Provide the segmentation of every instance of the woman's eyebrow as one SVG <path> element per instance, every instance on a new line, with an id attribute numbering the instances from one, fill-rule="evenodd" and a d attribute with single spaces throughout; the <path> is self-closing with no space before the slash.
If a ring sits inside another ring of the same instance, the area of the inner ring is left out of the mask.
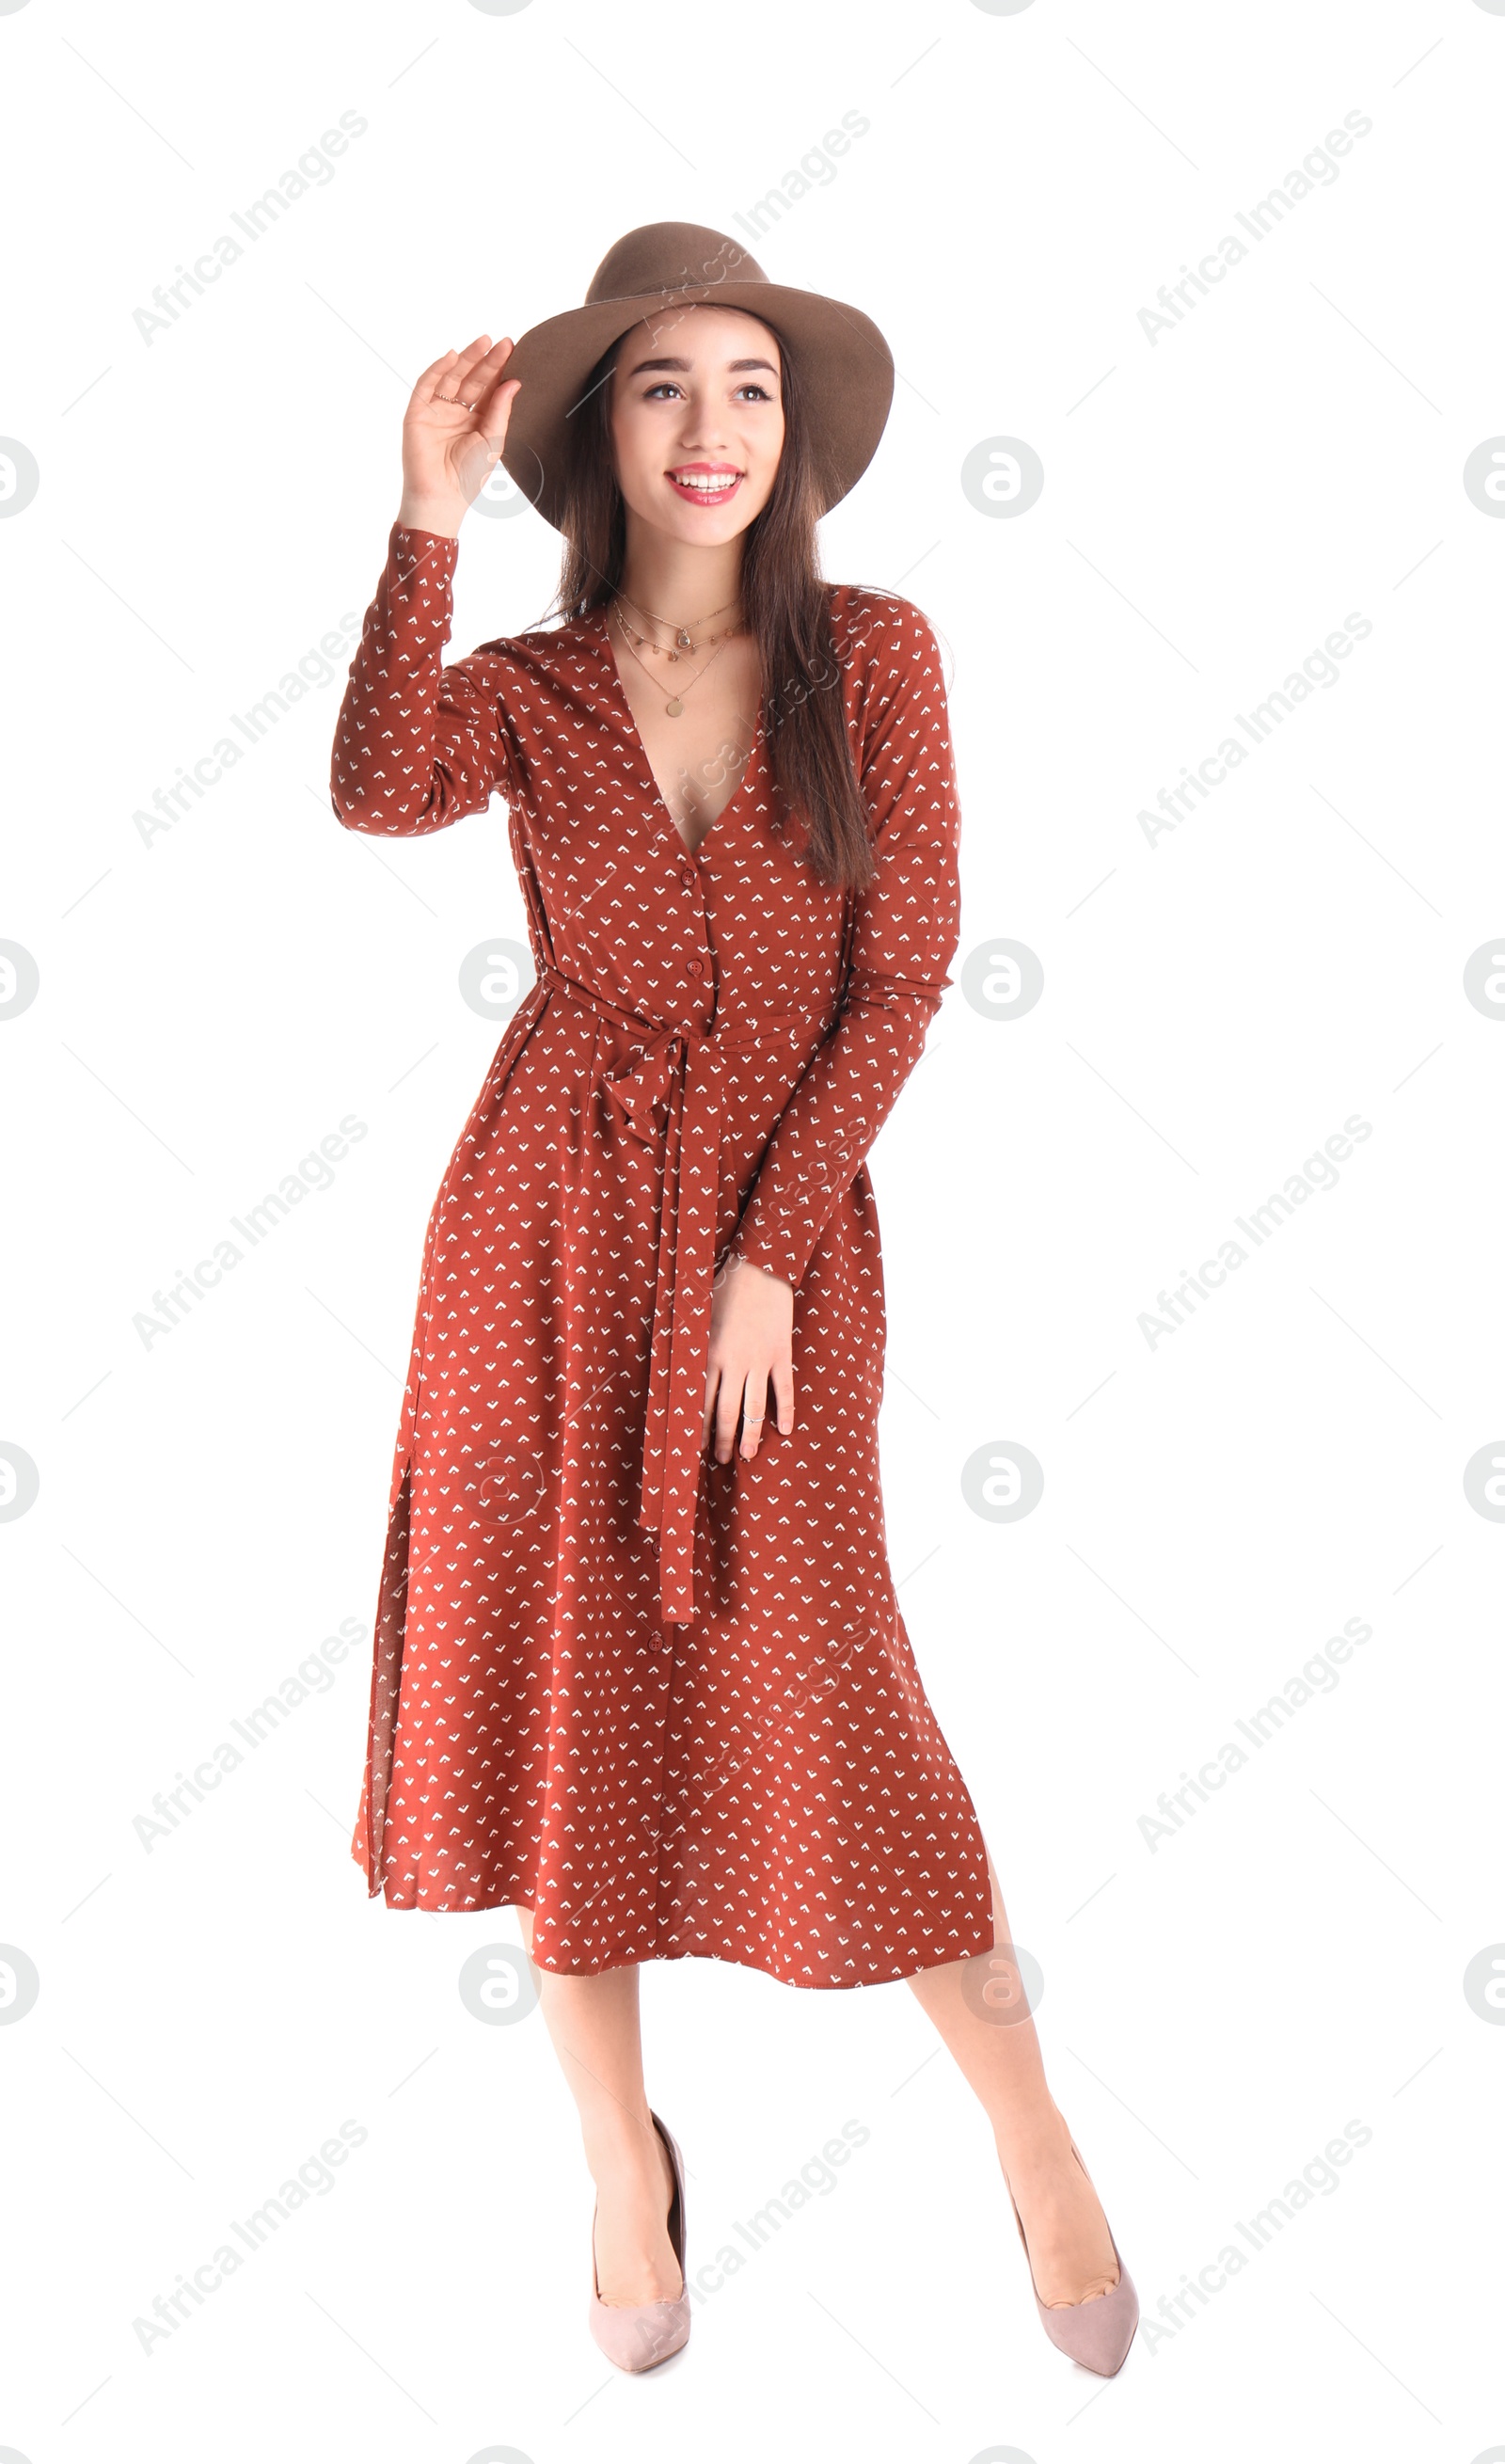
<path id="1" fill-rule="evenodd" d="M 630 378 L 647 371 L 665 370 L 681 373 L 687 372 L 692 363 L 682 358 L 664 357 L 646 359 L 635 364 L 629 372 Z M 729 361 L 726 364 L 729 372 L 766 369 L 772 374 L 777 374 L 771 362 L 760 358 L 744 358 Z"/>

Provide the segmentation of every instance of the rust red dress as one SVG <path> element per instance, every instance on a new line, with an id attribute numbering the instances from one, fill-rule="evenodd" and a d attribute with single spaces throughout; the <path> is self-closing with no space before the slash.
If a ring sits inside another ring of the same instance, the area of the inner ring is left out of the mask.
<path id="1" fill-rule="evenodd" d="M 828 584 L 845 718 L 880 872 L 863 894 L 827 891 L 771 826 L 772 786 L 760 733 L 731 800 L 692 856 L 661 798 L 618 672 L 602 612 L 494 642 L 446 667 L 456 541 L 395 525 L 338 720 L 330 791 L 340 822 L 373 833 L 425 834 L 504 798 L 537 978 L 511 1018 L 441 1185 L 426 1232 L 412 1353 L 393 1465 L 375 1634 L 367 1762 L 352 1852 L 388 1906 L 448 1911 L 530 1906 L 538 1966 L 594 1971 L 646 1958 L 721 1957 L 805 1988 L 883 1982 L 992 1947 L 991 1889 L 977 1815 L 918 1677 L 887 1561 L 877 1432 L 886 1331 L 879 1227 L 865 1156 L 921 1049 L 958 943 L 957 803 L 944 681 L 933 631 L 910 602 L 877 590 Z M 700 1447 L 712 1274 L 733 1252 L 794 1285 L 795 1429 L 767 1420 L 756 1458 L 721 1465 Z"/>

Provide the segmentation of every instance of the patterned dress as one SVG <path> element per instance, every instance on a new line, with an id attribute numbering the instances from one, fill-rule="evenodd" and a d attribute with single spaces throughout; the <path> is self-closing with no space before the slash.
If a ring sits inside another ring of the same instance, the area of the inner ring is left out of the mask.
<path id="1" fill-rule="evenodd" d="M 397 524 L 339 711 L 330 791 L 340 823 L 371 833 L 426 834 L 504 798 L 536 977 L 511 1018 L 438 1192 L 424 1248 L 416 1325 L 394 1459 L 376 1623 L 366 1771 L 352 1847 L 373 1896 L 399 1909 L 532 1908 L 536 1964 L 591 1972 L 647 1958 L 719 1957 L 812 1989 L 888 1981 L 992 1946 L 987 1858 L 974 1809 L 918 1677 L 887 1560 L 877 1438 L 886 1329 L 879 1225 L 865 1156 L 920 1052 L 959 940 L 958 809 L 944 682 L 934 633 L 912 604 L 878 590 L 828 584 L 845 721 L 880 871 L 865 893 L 827 891 L 771 825 L 773 792 L 761 730 L 731 799 L 692 855 L 662 800 L 616 667 L 603 611 L 489 644 L 447 667 L 457 542 Z M 701 1442 L 712 1275 L 734 1253 L 793 1284 L 794 1431 L 767 1419 L 756 1458 L 719 1464 Z"/>

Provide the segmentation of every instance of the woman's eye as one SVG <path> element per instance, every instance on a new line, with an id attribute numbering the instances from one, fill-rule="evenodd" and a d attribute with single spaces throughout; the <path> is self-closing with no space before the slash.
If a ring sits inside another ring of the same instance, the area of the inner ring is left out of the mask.
<path id="1" fill-rule="evenodd" d="M 661 380 L 647 389 L 643 398 L 649 401 L 681 391 L 675 380 Z M 770 401 L 773 397 L 759 381 L 747 381 L 744 385 L 735 389 L 738 394 L 751 394 L 764 401 Z"/>

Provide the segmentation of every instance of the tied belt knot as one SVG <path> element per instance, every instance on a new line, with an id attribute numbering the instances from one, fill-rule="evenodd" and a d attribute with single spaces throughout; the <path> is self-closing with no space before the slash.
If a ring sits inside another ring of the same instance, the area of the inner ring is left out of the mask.
<path id="1" fill-rule="evenodd" d="M 663 1173 L 638 1523 L 657 1534 L 660 1617 L 666 1624 L 694 1618 L 693 1566 L 718 1198 L 722 1113 L 721 1058 L 835 1014 L 829 1002 L 663 1024 L 605 999 L 557 967 L 546 963 L 538 971 L 544 996 L 571 1001 L 636 1038 L 643 1048 L 594 1078 L 622 1130 L 649 1149 L 662 1149 Z"/>

